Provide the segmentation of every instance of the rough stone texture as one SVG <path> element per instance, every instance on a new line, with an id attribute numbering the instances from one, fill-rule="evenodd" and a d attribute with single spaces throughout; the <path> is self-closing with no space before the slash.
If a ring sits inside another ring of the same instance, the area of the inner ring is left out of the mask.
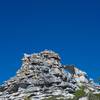
<path id="1" fill-rule="evenodd" d="M 62 65 L 60 62 L 61 59 L 58 54 L 52 51 L 51 51 L 46 50 L 39 53 L 30 54 L 24 54 L 24 56 L 22 59 L 22 65 L 20 69 L 16 72 L 16 76 L 13 77 L 7 81 L 1 86 L 0 87 L 0 100 L 25 100 L 26 96 L 27 98 L 31 98 L 31 100 L 40 100 L 46 97 L 51 96 L 60 95 L 68 99 L 74 97 L 73 93 L 77 90 L 78 90 L 80 85 L 79 84 L 87 86 L 89 85 L 90 88 L 94 90 L 94 88 L 92 84 L 89 84 L 89 80 L 86 77 L 86 73 L 80 70 L 74 66 L 72 65 Z"/>
<path id="2" fill-rule="evenodd" d="M 88 100 L 88 98 L 87 97 L 83 97 L 78 100 Z"/>

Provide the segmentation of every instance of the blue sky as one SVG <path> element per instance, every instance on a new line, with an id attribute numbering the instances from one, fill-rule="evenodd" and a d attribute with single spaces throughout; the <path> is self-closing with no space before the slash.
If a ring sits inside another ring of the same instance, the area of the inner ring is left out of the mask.
<path id="1" fill-rule="evenodd" d="M 15 75 L 16 71 L 20 68 L 21 64 L 21 59 L 23 56 L 23 52 L 29 53 L 38 52 L 45 49 L 51 49 L 57 52 L 61 55 L 63 64 L 74 64 L 81 69 L 86 71 L 90 77 L 92 77 L 95 79 L 100 76 L 100 1 L 94 0 L 88 1 L 90 0 L 36 0 L 0 0 L 0 83 L 10 78 L 10 77 Z"/>

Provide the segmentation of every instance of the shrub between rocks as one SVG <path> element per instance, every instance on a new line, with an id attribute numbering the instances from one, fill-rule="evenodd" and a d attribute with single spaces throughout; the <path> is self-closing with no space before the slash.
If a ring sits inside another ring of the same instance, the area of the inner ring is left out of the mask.
<path id="1" fill-rule="evenodd" d="M 32 100 L 30 98 L 26 96 L 24 99 L 25 100 Z"/>
<path id="2" fill-rule="evenodd" d="M 81 98 L 87 95 L 86 94 L 84 91 L 84 87 L 79 87 L 81 88 L 74 93 L 75 97 L 72 99 L 65 99 L 61 96 L 53 96 L 48 98 L 42 99 L 45 100 L 79 100 L 79 98 Z M 96 100 L 95 98 L 94 100 Z M 98 99 L 97 98 L 97 100 L 98 100 Z"/>
<path id="3" fill-rule="evenodd" d="M 100 94 L 96 94 L 90 93 L 88 95 L 88 100 L 100 100 Z"/>
<path id="4" fill-rule="evenodd" d="M 81 88 L 74 93 L 75 97 L 74 96 L 73 100 L 77 100 L 82 97 L 86 96 L 86 94 L 84 90 L 84 87 L 79 87 Z"/>

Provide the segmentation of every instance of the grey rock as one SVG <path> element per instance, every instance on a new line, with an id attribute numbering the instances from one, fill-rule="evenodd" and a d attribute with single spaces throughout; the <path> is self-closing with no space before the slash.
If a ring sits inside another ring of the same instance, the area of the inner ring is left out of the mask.
<path id="1" fill-rule="evenodd" d="M 22 88 L 26 88 L 31 84 L 24 82 L 23 83 L 19 83 L 18 86 Z"/>
<path id="2" fill-rule="evenodd" d="M 78 89 L 80 88 L 77 82 L 76 81 L 77 79 L 73 76 L 77 76 L 78 77 L 77 73 L 80 72 L 80 76 L 82 74 L 85 79 L 86 79 L 85 74 L 77 68 L 74 67 L 76 66 L 66 66 L 61 64 L 60 61 L 61 59 L 58 54 L 52 51 L 45 50 L 45 51 L 39 53 L 29 54 L 24 54 L 24 56 L 22 60 L 22 64 L 21 68 L 17 71 L 16 76 L 13 77 L 8 80 L 2 85 L 0 87 L 0 100 L 24 100 L 24 97 L 30 97 L 31 99 L 32 100 L 40 100 L 46 97 L 53 96 L 55 96 L 60 95 L 64 97 L 64 99 L 69 99 L 74 97 L 73 93 Z M 94 86 L 93 88 L 92 82 L 91 84 L 87 83 L 81 83 L 82 85 L 85 84 L 85 86 L 89 86 L 89 90 L 91 88 L 95 90 L 96 90 Z M 78 82 L 81 82 L 81 78 L 80 81 Z M 70 72 L 71 71 L 73 72 Z"/>
<path id="3" fill-rule="evenodd" d="M 17 92 L 19 87 L 18 84 L 14 83 L 16 84 L 12 84 L 11 87 L 10 85 L 6 91 L 11 94 Z"/>
<path id="4" fill-rule="evenodd" d="M 5 86 L 0 86 L 0 92 L 2 92 L 6 90 Z"/>

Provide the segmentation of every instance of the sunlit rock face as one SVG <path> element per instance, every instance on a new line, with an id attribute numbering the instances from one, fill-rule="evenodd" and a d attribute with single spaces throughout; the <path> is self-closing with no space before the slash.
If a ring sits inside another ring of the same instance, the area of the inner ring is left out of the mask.
<path id="1" fill-rule="evenodd" d="M 30 98 L 30 100 L 41 100 L 50 96 L 61 96 L 65 99 L 67 99 L 74 98 L 74 94 L 80 87 L 81 86 L 87 85 L 93 89 L 93 91 L 95 90 L 92 84 L 89 83 L 89 79 L 86 78 L 87 74 L 84 72 L 80 70 L 73 65 L 62 65 L 60 61 L 62 61 L 61 60 L 60 56 L 56 53 L 50 50 L 45 50 L 39 53 L 29 54 L 24 54 L 24 56 L 22 59 L 22 65 L 20 69 L 16 72 L 16 76 L 13 77 L 7 81 L 1 86 L 0 87 L 0 100 L 26 100 L 26 98 Z"/>

